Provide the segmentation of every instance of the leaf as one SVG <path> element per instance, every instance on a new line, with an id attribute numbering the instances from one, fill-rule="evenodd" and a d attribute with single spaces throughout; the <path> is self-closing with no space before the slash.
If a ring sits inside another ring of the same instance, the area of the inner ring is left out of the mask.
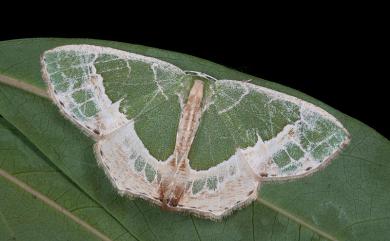
<path id="1" fill-rule="evenodd" d="M 53 239 L 47 229 L 54 226 L 62 230 L 60 240 L 82 235 L 81 232 L 90 233 L 88 237 L 99 239 L 91 230 L 97 230 L 112 240 L 119 235 L 122 240 L 129 240 L 133 238 L 137 240 L 322 240 L 385 240 L 390 234 L 387 228 L 390 223 L 390 210 L 388 206 L 390 195 L 387 191 L 390 181 L 390 145 L 389 141 L 364 124 L 335 110 L 316 100 L 294 90 L 217 65 L 207 61 L 181 54 L 128 44 L 91 40 L 69 39 L 27 39 L 0 42 L 0 81 L 16 86 L 0 85 L 0 113 L 7 121 L 2 130 L 9 133 L 5 139 L 7 144 L 19 144 L 21 149 L 11 152 L 4 148 L 5 144 L 0 145 L 1 182 L 0 191 L 1 212 L 0 219 L 3 223 L 0 227 L 0 237 L 24 236 L 21 240 L 30 240 Z M 92 141 L 61 116 L 56 107 L 43 97 L 45 88 L 40 75 L 39 56 L 43 51 L 60 45 L 86 43 L 111 47 L 158 58 L 171 63 L 183 69 L 189 69 L 203 72 L 218 78 L 243 80 L 251 78 L 253 83 L 289 94 L 312 103 L 324 109 L 336 117 L 349 130 L 352 140 L 350 144 L 328 167 L 312 176 L 286 183 L 265 183 L 261 189 L 258 201 L 218 223 L 160 210 L 141 200 L 131 200 L 118 196 L 101 169 L 97 165 L 92 152 Z M 41 170 L 39 163 L 32 154 L 21 155 L 26 148 L 36 155 L 49 167 L 56 171 L 59 178 L 63 178 L 67 188 L 78 191 L 80 196 L 72 195 L 65 199 L 76 204 L 67 206 L 64 200 L 55 198 L 61 191 L 48 173 L 27 176 L 18 175 L 17 159 L 31 159 L 28 170 Z M 29 193 L 11 180 L 22 183 L 63 207 L 93 229 L 86 229 L 65 214 L 58 214 L 56 209 L 39 199 L 30 198 Z M 83 206 L 77 203 L 78 197 L 83 197 L 102 214 L 78 212 L 71 209 Z M 27 211 L 32 215 L 44 210 L 47 215 L 39 215 L 43 222 L 37 223 L 24 217 Z M 57 221 L 56 215 L 63 215 L 61 221 L 67 223 L 66 230 Z M 3 175 L 4 170 L 12 176 Z M 21 208 L 28 206 L 29 210 Z M 2 209 L 6 205 L 6 212 Z"/>
<path id="2" fill-rule="evenodd" d="M 122 240 L 128 240 L 132 238 L 126 230 L 105 210 L 97 203 L 84 193 L 70 180 L 66 177 L 31 143 L 17 130 L 4 119 L 0 117 L 0 177 L 1 194 L 0 203 L 1 237 L 11 240 L 54 240 L 59 238 L 69 240 L 111 240 L 105 235 Z"/>

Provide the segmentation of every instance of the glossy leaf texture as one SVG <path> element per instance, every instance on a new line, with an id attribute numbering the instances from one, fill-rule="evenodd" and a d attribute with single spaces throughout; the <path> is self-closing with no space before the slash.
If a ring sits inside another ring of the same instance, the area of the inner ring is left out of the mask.
<path id="1" fill-rule="evenodd" d="M 390 233 L 387 227 L 390 226 L 390 195 L 388 191 L 390 184 L 390 144 L 388 140 L 362 123 L 335 110 L 321 102 L 299 92 L 192 56 L 142 46 L 106 41 L 71 39 L 24 39 L 0 42 L 0 140 L 0 240 L 208 240 L 386 240 Z M 256 84 L 292 95 L 321 107 L 337 118 L 351 133 L 351 143 L 329 166 L 311 176 L 285 183 L 263 183 L 257 201 L 219 222 L 215 222 L 161 210 L 141 200 L 131 200 L 119 196 L 95 161 L 92 149 L 93 142 L 60 114 L 58 110 L 44 95 L 45 85 L 41 78 L 39 58 L 44 51 L 61 45 L 82 43 L 107 46 L 161 59 L 184 69 L 203 72 L 220 79 L 250 80 Z"/>

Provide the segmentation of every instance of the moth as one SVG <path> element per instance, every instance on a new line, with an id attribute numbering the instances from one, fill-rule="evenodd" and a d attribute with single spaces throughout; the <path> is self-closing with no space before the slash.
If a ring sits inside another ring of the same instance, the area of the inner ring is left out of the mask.
<path id="1" fill-rule="evenodd" d="M 97 161 L 120 194 L 128 196 L 142 198 L 169 210 L 187 212 L 204 218 L 219 219 L 256 199 L 261 183 L 268 181 L 293 179 L 306 176 L 326 166 L 350 140 L 349 133 L 337 119 L 321 108 L 298 98 L 244 81 L 216 79 L 204 73 L 183 70 L 167 62 L 154 58 L 106 47 L 87 45 L 65 45 L 46 51 L 41 58 L 43 79 L 47 82 L 49 95 L 65 116 L 96 141 L 94 148 Z"/>

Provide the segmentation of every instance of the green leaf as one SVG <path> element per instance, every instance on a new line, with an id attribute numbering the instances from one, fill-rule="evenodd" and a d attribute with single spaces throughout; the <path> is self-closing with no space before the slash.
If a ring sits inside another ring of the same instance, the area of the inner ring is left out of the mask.
<path id="1" fill-rule="evenodd" d="M 14 127 L 4 119 L 0 117 L 0 177 L 1 194 L 0 199 L 0 236 L 9 240 L 97 240 L 102 239 L 110 241 L 110 237 L 122 240 L 129 240 L 134 239 L 104 208 L 82 191 L 57 168 L 28 140 Z"/>
<path id="2" fill-rule="evenodd" d="M 364 124 L 335 110 L 316 100 L 294 90 L 190 56 L 141 46 L 105 41 L 70 39 L 27 39 L 0 42 L 0 82 L 9 84 L 0 84 L 0 113 L 4 118 L 1 123 L 0 148 L 0 241 L 14 237 L 18 240 L 77 240 L 100 239 L 102 235 L 112 240 L 321 240 L 385 240 L 390 234 L 387 228 L 390 224 L 390 195 L 387 191 L 390 183 L 390 145 L 389 141 Z M 252 79 L 252 83 L 292 95 L 321 107 L 336 117 L 349 130 L 352 139 L 350 144 L 328 167 L 312 176 L 286 183 L 267 183 L 263 184 L 257 201 L 220 222 L 214 222 L 180 214 L 163 211 L 141 200 L 130 200 L 119 196 L 95 161 L 92 149 L 93 142 L 68 121 L 63 118 L 57 109 L 45 96 L 45 86 L 41 79 L 39 57 L 45 50 L 62 45 L 84 43 L 111 47 L 162 59 L 181 68 L 204 72 L 220 79 Z"/>

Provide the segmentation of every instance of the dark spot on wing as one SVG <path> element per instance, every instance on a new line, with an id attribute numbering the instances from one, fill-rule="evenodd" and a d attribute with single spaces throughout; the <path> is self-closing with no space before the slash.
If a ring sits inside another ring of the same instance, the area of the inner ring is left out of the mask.
<path id="1" fill-rule="evenodd" d="M 290 129 L 290 131 L 288 133 L 291 137 L 295 134 L 294 129 Z"/>
<path id="2" fill-rule="evenodd" d="M 102 150 L 100 150 L 101 157 L 102 156 L 104 156 Z"/>
<path id="3" fill-rule="evenodd" d="M 260 176 L 263 177 L 268 177 L 268 173 L 266 173 L 262 172 L 261 174 L 260 172 Z"/>
<path id="4" fill-rule="evenodd" d="M 312 169 L 312 167 L 308 167 L 304 170 L 308 171 Z"/>
<path id="5" fill-rule="evenodd" d="M 253 190 L 249 192 L 248 195 L 249 197 L 254 191 Z"/>
<path id="6" fill-rule="evenodd" d="M 64 103 L 61 101 L 59 101 L 60 105 L 64 107 Z"/>
<path id="7" fill-rule="evenodd" d="M 100 131 L 99 131 L 96 129 L 94 129 L 93 132 L 98 135 L 100 135 Z"/>

